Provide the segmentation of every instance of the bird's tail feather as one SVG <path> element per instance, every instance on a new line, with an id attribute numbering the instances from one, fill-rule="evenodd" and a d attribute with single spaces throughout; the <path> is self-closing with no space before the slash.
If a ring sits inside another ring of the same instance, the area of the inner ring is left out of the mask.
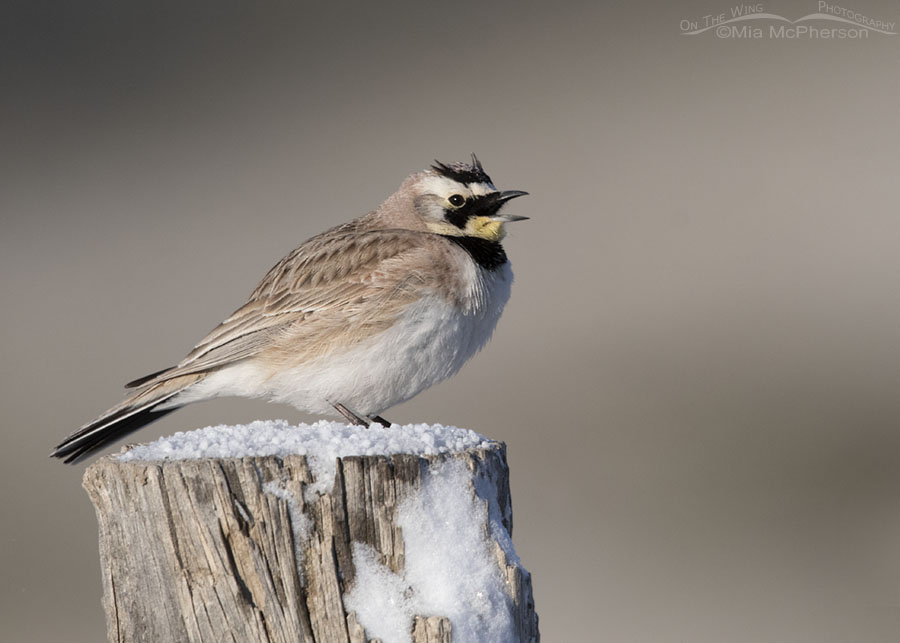
<path id="1" fill-rule="evenodd" d="M 148 385 L 102 415 L 66 437 L 52 452 L 51 456 L 63 459 L 67 463 L 77 463 L 106 446 L 180 408 L 180 406 L 159 407 L 201 379 L 204 375 L 191 375 Z"/>

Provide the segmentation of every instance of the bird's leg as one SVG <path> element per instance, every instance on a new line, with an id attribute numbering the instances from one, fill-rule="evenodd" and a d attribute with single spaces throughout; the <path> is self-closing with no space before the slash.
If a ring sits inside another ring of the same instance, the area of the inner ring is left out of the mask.
<path id="1" fill-rule="evenodd" d="M 363 426 L 369 428 L 370 422 L 352 411 L 342 404 L 338 402 L 333 402 L 332 405 L 346 420 L 352 424 Z"/>
<path id="2" fill-rule="evenodd" d="M 385 419 L 379 415 L 373 415 L 368 418 L 371 422 L 379 424 L 385 427 L 391 427 L 391 422 Z"/>

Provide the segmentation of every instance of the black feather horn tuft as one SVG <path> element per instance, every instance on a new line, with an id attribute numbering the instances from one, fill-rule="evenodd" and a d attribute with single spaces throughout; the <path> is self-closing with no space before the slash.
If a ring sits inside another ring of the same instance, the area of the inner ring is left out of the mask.
<path id="1" fill-rule="evenodd" d="M 484 183 L 493 184 L 492 180 L 485 172 L 481 163 L 473 152 L 471 164 L 460 162 L 445 164 L 437 161 L 430 167 L 433 171 L 452 180 L 465 184 L 478 183 Z"/>

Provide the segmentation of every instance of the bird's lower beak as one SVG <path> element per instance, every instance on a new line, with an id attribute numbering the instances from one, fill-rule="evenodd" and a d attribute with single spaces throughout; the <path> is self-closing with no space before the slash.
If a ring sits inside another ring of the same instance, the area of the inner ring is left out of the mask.
<path id="1" fill-rule="evenodd" d="M 528 194 L 527 192 L 518 190 L 501 191 L 497 194 L 495 202 L 500 204 L 501 206 L 508 201 Z M 495 214 L 491 216 L 491 220 L 502 222 L 511 222 L 525 220 L 529 219 L 529 217 L 519 215 L 503 214 Z"/>
<path id="2" fill-rule="evenodd" d="M 524 220 L 528 220 L 530 217 L 518 215 L 506 214 L 497 214 L 490 217 L 491 221 L 506 222 L 512 222 Z"/>

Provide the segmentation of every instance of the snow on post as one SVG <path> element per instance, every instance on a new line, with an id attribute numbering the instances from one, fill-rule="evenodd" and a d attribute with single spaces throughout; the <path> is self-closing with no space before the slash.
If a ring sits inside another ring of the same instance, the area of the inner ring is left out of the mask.
<path id="1" fill-rule="evenodd" d="M 384 643 L 538 642 L 539 636 L 529 573 L 521 566 L 511 542 L 512 518 L 505 446 L 466 429 L 431 425 L 361 428 L 330 422 L 293 426 L 277 421 L 212 427 L 174 435 L 100 459 L 86 470 L 83 483 L 97 512 L 109 641 L 201 641 L 365 643 L 377 638 Z"/>

